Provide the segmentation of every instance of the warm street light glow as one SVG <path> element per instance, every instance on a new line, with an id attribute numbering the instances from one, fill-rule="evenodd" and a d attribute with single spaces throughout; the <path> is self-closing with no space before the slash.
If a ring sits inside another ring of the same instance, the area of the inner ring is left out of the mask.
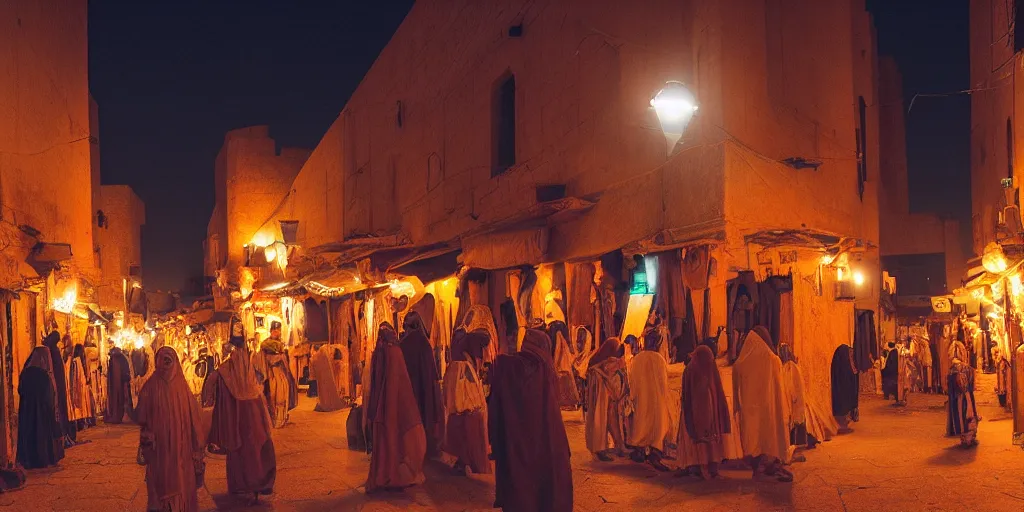
<path id="1" fill-rule="evenodd" d="M 828 254 L 823 254 L 820 261 L 821 265 L 827 266 L 831 264 L 833 260 L 834 259 L 832 255 Z"/>
<path id="2" fill-rule="evenodd" d="M 1001 246 L 995 242 L 991 242 L 985 247 L 982 258 L 982 265 L 986 271 L 997 274 L 1005 271 L 1008 267 L 1008 263 L 1005 257 Z"/>
<path id="3" fill-rule="evenodd" d="M 865 281 L 865 277 L 861 271 L 854 271 L 853 274 L 853 280 L 855 284 L 855 285 L 859 286 L 863 285 Z"/>
<path id="4" fill-rule="evenodd" d="M 67 314 L 71 313 L 77 301 L 77 288 L 73 284 L 66 289 L 62 297 L 55 298 L 53 302 L 53 309 L 59 312 Z"/>
<path id="5" fill-rule="evenodd" d="M 650 104 L 655 110 L 660 122 L 668 147 L 669 154 L 671 154 L 676 144 L 681 137 L 688 123 L 698 108 L 694 95 L 679 81 L 670 81 L 650 100 Z"/>
<path id="6" fill-rule="evenodd" d="M 264 255 L 268 263 L 272 262 L 276 259 L 278 254 L 276 249 L 274 245 L 269 245 L 264 250 Z"/>
<path id="7" fill-rule="evenodd" d="M 290 283 L 286 281 L 280 282 L 263 288 L 264 291 L 274 291 L 282 289 L 288 286 Z"/>

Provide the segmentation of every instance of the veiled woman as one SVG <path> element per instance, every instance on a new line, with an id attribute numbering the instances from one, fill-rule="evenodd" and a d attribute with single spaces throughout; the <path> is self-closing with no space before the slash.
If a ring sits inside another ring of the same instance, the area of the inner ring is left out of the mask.
<path id="1" fill-rule="evenodd" d="M 951 362 L 947 382 L 948 399 L 947 404 L 947 436 L 959 435 L 961 440 L 961 446 L 968 447 L 976 446 L 979 417 L 974 396 L 974 370 L 969 364 L 968 353 L 963 343 L 959 341 L 955 341 L 950 345 L 949 352 Z"/>
<path id="2" fill-rule="evenodd" d="M 839 433 L 845 433 L 853 431 L 848 427 L 851 421 L 855 422 L 859 420 L 859 383 L 857 371 L 854 364 L 851 347 L 843 343 L 835 350 L 831 364 L 831 373 L 832 413 L 839 427 Z"/>
<path id="3" fill-rule="evenodd" d="M 233 494 L 253 496 L 272 494 L 276 476 L 276 456 L 271 434 L 271 421 L 261 386 L 257 380 L 246 344 L 241 322 L 233 318 L 231 325 L 230 344 L 233 348 L 230 354 L 210 377 L 211 385 L 215 391 L 215 401 L 209 441 L 227 452 L 226 462 L 228 490 Z"/>
<path id="4" fill-rule="evenodd" d="M 569 444 L 559 410 L 556 377 L 551 356 L 550 340 L 543 331 L 530 329 L 526 332 L 521 351 L 514 355 L 500 355 L 492 367 L 492 382 L 488 420 L 495 461 L 495 507 L 510 512 L 570 512 L 573 508 L 573 491 Z"/>
<path id="5" fill-rule="evenodd" d="M 68 408 L 68 396 L 67 379 L 62 352 L 60 347 L 61 337 L 57 331 L 51 331 L 43 341 L 43 345 L 49 350 L 55 387 L 58 421 L 60 422 L 64 438 L 65 447 L 72 446 L 78 432 L 73 423 L 69 421 Z"/>
<path id="6" fill-rule="evenodd" d="M 313 351 L 311 355 L 311 362 L 312 372 L 316 374 L 318 386 L 316 412 L 330 412 L 344 408 L 346 404 L 339 392 L 333 369 L 333 357 L 335 350 L 335 346 L 325 344 L 318 350 Z"/>
<path id="7" fill-rule="evenodd" d="M 271 327 L 271 336 L 261 344 L 260 351 L 253 355 L 253 367 L 256 372 L 257 379 L 264 387 L 264 392 L 274 428 L 281 428 L 287 423 L 289 411 L 297 406 L 297 385 L 289 367 L 288 356 L 284 351 L 284 346 L 280 340 L 281 324 L 275 321 Z"/>
<path id="8" fill-rule="evenodd" d="M 376 346 L 370 363 L 370 386 L 366 404 L 366 417 L 371 437 L 371 459 L 365 492 L 371 493 L 383 490 L 397 490 L 424 482 L 423 466 L 427 449 L 426 437 L 401 349 L 398 344 L 398 337 L 391 325 L 385 322 L 379 327 Z"/>
<path id="9" fill-rule="evenodd" d="M 445 420 L 443 398 L 441 391 L 439 377 L 433 355 L 433 350 L 420 314 L 412 310 L 404 319 L 404 331 L 399 344 L 403 354 L 406 366 L 412 386 L 413 394 L 416 400 L 426 434 L 428 456 L 438 455 L 444 440 Z"/>
<path id="10" fill-rule="evenodd" d="M 16 459 L 26 469 L 44 468 L 56 465 L 64 456 L 63 430 L 60 425 L 57 412 L 58 403 L 55 391 L 55 377 L 49 349 L 43 346 L 34 348 L 20 375 L 18 390 L 20 398 L 18 413 L 18 441 Z"/>
<path id="11" fill-rule="evenodd" d="M 456 458 L 454 469 L 458 472 L 485 474 L 492 474 L 492 466 L 488 456 L 487 407 L 481 374 L 488 349 L 496 340 L 488 329 L 484 327 L 473 330 L 457 329 L 451 343 L 451 362 L 444 375 L 442 387 L 447 418 L 444 451 Z M 469 314 L 475 316 L 479 310 L 471 309 Z M 469 326 L 475 325 L 477 321 L 469 321 Z"/>
<path id="12" fill-rule="evenodd" d="M 625 452 L 625 425 L 628 396 L 628 380 L 625 363 L 623 359 L 624 348 L 618 338 L 608 338 L 590 360 L 588 365 L 585 416 L 585 433 L 587 449 L 598 459 L 605 462 L 613 461 L 613 455 L 623 456 Z"/>
<path id="13" fill-rule="evenodd" d="M 790 418 L 791 436 L 791 443 L 798 447 L 805 444 L 808 449 L 814 449 L 818 443 L 829 440 L 836 435 L 838 428 L 834 417 L 815 402 L 813 396 L 805 392 L 803 377 L 799 362 L 789 344 L 784 343 L 779 345 L 779 356 L 783 363 L 783 371 L 784 379 L 787 384 L 792 409 Z"/>
<path id="14" fill-rule="evenodd" d="M 680 417 L 678 448 L 680 466 L 684 469 L 683 474 L 698 474 L 705 479 L 715 478 L 719 476 L 718 465 L 725 457 L 724 435 L 731 432 L 731 424 L 729 408 L 714 354 L 708 346 L 700 344 L 692 354 L 683 374 L 682 410 Z"/>
<path id="15" fill-rule="evenodd" d="M 574 348 L 570 345 L 568 328 L 563 321 L 555 321 L 549 325 L 549 337 L 554 345 L 554 358 L 555 368 L 558 379 L 559 402 L 562 410 L 576 410 L 580 405 L 580 395 L 574 374 L 574 365 L 576 354 Z"/>
<path id="16" fill-rule="evenodd" d="M 762 461 L 765 465 L 764 474 L 777 477 L 781 482 L 791 482 L 794 475 L 781 466 L 788 458 L 790 445 L 788 423 L 790 412 L 784 387 L 781 361 L 771 348 L 770 336 L 763 327 L 757 327 L 746 336 L 739 354 L 733 366 L 734 403 L 737 413 L 743 452 L 751 466 L 754 478 L 759 474 Z"/>
<path id="17" fill-rule="evenodd" d="M 122 423 L 125 415 L 132 406 L 130 388 L 132 379 L 130 362 L 123 352 L 119 347 L 113 347 L 110 351 L 109 360 L 107 368 L 107 407 L 104 419 L 106 423 L 118 424 Z"/>
<path id="18" fill-rule="evenodd" d="M 86 363 L 84 345 L 78 344 L 74 346 L 72 355 L 67 364 L 67 376 L 69 400 L 69 420 L 76 423 L 76 429 L 80 431 L 95 424 L 94 402 L 91 391 L 91 385 Z"/>
<path id="19" fill-rule="evenodd" d="M 587 387 L 586 378 L 590 359 L 597 351 L 599 347 L 593 345 L 593 337 L 589 330 L 583 326 L 578 326 L 575 330 L 575 343 L 576 349 L 575 357 L 573 361 L 573 371 L 577 387 L 581 396 L 580 400 L 585 412 L 587 399 L 585 395 Z"/>
<path id="20" fill-rule="evenodd" d="M 636 448 L 631 456 L 634 462 L 647 462 L 660 471 L 670 471 L 661 461 L 664 456 L 665 440 L 670 440 L 672 429 L 671 414 L 669 408 L 670 396 L 667 361 L 660 351 L 660 335 L 652 329 L 645 337 L 643 350 L 635 356 L 628 365 L 629 387 L 629 395 L 634 410 L 630 418 L 626 444 Z"/>
<path id="21" fill-rule="evenodd" d="M 201 484 L 205 466 L 204 459 L 205 435 L 200 417 L 199 406 L 186 381 L 176 352 L 170 347 L 164 347 L 157 350 L 154 374 L 141 389 L 137 411 L 137 420 L 140 426 L 140 446 L 141 460 L 146 466 L 146 482 L 148 494 L 147 511 L 199 512 L 197 490 Z"/>

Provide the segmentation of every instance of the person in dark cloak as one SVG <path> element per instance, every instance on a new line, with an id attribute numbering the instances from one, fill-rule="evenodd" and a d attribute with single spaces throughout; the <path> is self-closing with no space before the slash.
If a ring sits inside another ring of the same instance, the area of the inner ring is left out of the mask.
<path id="1" fill-rule="evenodd" d="M 43 341 L 43 346 L 47 347 L 50 353 L 53 364 L 58 417 L 64 437 L 64 443 L 65 447 L 73 446 L 77 437 L 77 430 L 75 425 L 69 421 L 67 385 L 60 345 L 61 337 L 57 331 L 51 331 Z"/>
<path id="2" fill-rule="evenodd" d="M 850 433 L 849 423 L 859 421 L 859 379 L 854 364 L 851 347 L 844 344 L 838 347 L 834 353 L 831 365 L 831 382 L 832 405 L 833 414 L 839 426 L 839 433 Z"/>
<path id="3" fill-rule="evenodd" d="M 975 379 L 974 369 L 968 364 L 969 356 L 966 347 L 962 342 L 955 341 L 950 345 L 949 352 L 951 362 L 947 382 L 948 399 L 947 404 L 947 436 L 960 436 L 962 447 L 975 447 L 978 443 L 977 438 L 978 424 L 981 418 L 978 414 L 974 395 Z"/>
<path id="4" fill-rule="evenodd" d="M 18 390 L 20 396 L 18 420 L 18 441 L 16 457 L 17 462 L 27 469 L 34 469 L 55 466 L 64 456 L 64 435 L 58 420 L 56 395 L 54 391 L 55 385 L 55 374 L 51 361 L 49 348 L 35 346 L 20 375 Z"/>
<path id="5" fill-rule="evenodd" d="M 407 314 L 403 322 L 404 332 L 399 344 L 403 354 L 407 370 L 426 434 L 427 442 L 427 457 L 438 456 L 444 438 L 444 426 L 445 418 L 439 377 L 433 356 L 433 349 L 430 344 L 421 316 L 418 312 L 414 311 Z"/>
<path id="6" fill-rule="evenodd" d="M 110 351 L 108 364 L 107 385 L 107 407 L 104 419 L 106 423 L 119 424 L 123 422 L 125 414 L 131 407 L 131 401 L 130 386 L 131 380 L 130 363 L 120 347 L 113 347 Z"/>
<path id="7" fill-rule="evenodd" d="M 887 347 L 888 349 L 884 366 L 881 371 L 882 383 L 882 388 L 884 399 L 888 400 L 890 396 L 894 399 L 898 399 L 898 380 L 899 358 L 899 353 L 894 342 L 889 342 Z"/>
<path id="8" fill-rule="evenodd" d="M 560 412 L 557 393 L 557 380 L 551 356 L 551 341 L 542 330 L 527 330 L 520 352 L 514 355 L 500 355 L 491 367 L 491 391 L 488 409 L 488 429 L 494 457 L 496 487 L 494 507 L 510 512 L 567 512 L 573 510 L 573 491 L 569 444 Z"/>

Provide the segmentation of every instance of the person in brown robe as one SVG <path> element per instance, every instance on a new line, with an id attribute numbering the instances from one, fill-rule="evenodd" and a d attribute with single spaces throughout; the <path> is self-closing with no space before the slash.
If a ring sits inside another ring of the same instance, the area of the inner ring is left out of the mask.
<path id="1" fill-rule="evenodd" d="M 487 408 L 483 385 L 482 370 L 486 347 L 494 342 L 486 329 L 479 329 L 468 332 L 460 328 L 454 333 L 451 345 L 451 362 L 445 373 L 442 388 L 447 416 L 444 451 L 456 458 L 453 470 L 462 473 L 490 474 L 494 471 L 488 457 Z"/>
<path id="2" fill-rule="evenodd" d="M 397 490 L 424 482 L 423 466 L 427 449 L 427 440 L 402 351 L 398 344 L 398 337 L 391 325 L 384 321 L 378 330 L 377 345 L 371 358 L 370 373 L 370 387 L 366 408 L 366 412 L 372 441 L 369 473 L 366 484 L 366 492 L 371 493 L 383 490 Z"/>
<path id="3" fill-rule="evenodd" d="M 119 424 L 123 422 L 126 413 L 131 405 L 130 386 L 131 379 L 130 364 L 122 350 L 118 347 L 113 347 L 110 351 L 107 369 L 107 408 L 103 418 L 106 423 Z"/>
<path id="4" fill-rule="evenodd" d="M 531 329 L 526 332 L 520 352 L 514 355 L 500 355 L 491 367 L 491 387 L 488 422 L 496 469 L 496 489 L 494 507 L 510 512 L 567 512 L 573 510 L 573 491 L 569 444 L 560 412 L 556 376 L 551 355 L 551 341 L 543 331 Z"/>
<path id="5" fill-rule="evenodd" d="M 241 495 L 252 495 L 256 500 L 260 494 L 267 495 L 272 493 L 276 477 L 276 456 L 271 434 L 271 421 L 261 385 L 257 381 L 240 322 L 232 321 L 230 343 L 234 348 L 229 356 L 211 376 L 215 381 L 215 401 L 209 441 L 227 452 L 226 468 L 229 493 Z"/>
<path id="6" fill-rule="evenodd" d="M 404 320 L 404 333 L 400 341 L 400 347 L 403 353 L 404 359 L 427 438 L 428 456 L 437 456 L 440 452 L 440 446 L 444 439 L 444 410 L 438 374 L 431 346 L 420 314 L 414 311 L 407 314 Z"/>
<path id="7" fill-rule="evenodd" d="M 689 462 L 699 463 L 698 467 L 686 467 L 683 473 L 702 475 L 703 479 L 718 478 L 718 464 L 724 457 L 723 435 L 731 432 L 730 415 L 724 389 L 713 352 L 707 345 L 700 345 L 692 354 L 690 362 L 686 367 L 683 374 L 682 410 L 680 415 L 684 424 L 680 429 L 680 444 L 685 441 L 693 445 L 696 459 Z M 684 447 L 680 446 L 679 450 L 683 451 Z"/>
<path id="8" fill-rule="evenodd" d="M 53 369 L 55 392 L 57 400 L 57 412 L 64 436 L 64 447 L 72 447 L 77 436 L 77 427 L 69 420 L 68 409 L 68 399 L 67 376 L 64 370 L 64 360 L 60 346 L 61 336 L 57 331 L 51 331 L 43 341 L 43 346 L 47 347 L 50 352 Z"/>
<path id="9" fill-rule="evenodd" d="M 205 435 L 202 431 L 199 406 L 187 384 L 177 354 L 173 348 L 165 346 L 157 351 L 154 376 L 147 381 L 140 392 L 137 417 L 140 428 L 140 445 L 141 461 L 146 467 L 146 481 L 148 494 L 147 511 L 199 512 L 197 492 L 205 469 L 204 456 Z"/>

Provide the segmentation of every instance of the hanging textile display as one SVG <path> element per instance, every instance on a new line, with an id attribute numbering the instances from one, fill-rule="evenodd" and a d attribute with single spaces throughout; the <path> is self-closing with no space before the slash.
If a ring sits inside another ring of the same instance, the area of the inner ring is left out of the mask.
<path id="1" fill-rule="evenodd" d="M 595 312 L 593 296 L 595 267 L 593 263 L 585 262 L 586 263 L 566 264 L 568 281 L 568 295 L 566 296 L 568 324 L 572 330 L 582 326 L 592 330 L 595 322 Z"/>
<path id="2" fill-rule="evenodd" d="M 325 312 L 321 306 L 314 298 L 310 297 L 303 302 L 305 313 L 305 341 L 314 342 L 323 342 L 328 341 L 328 327 L 327 318 Z"/>

